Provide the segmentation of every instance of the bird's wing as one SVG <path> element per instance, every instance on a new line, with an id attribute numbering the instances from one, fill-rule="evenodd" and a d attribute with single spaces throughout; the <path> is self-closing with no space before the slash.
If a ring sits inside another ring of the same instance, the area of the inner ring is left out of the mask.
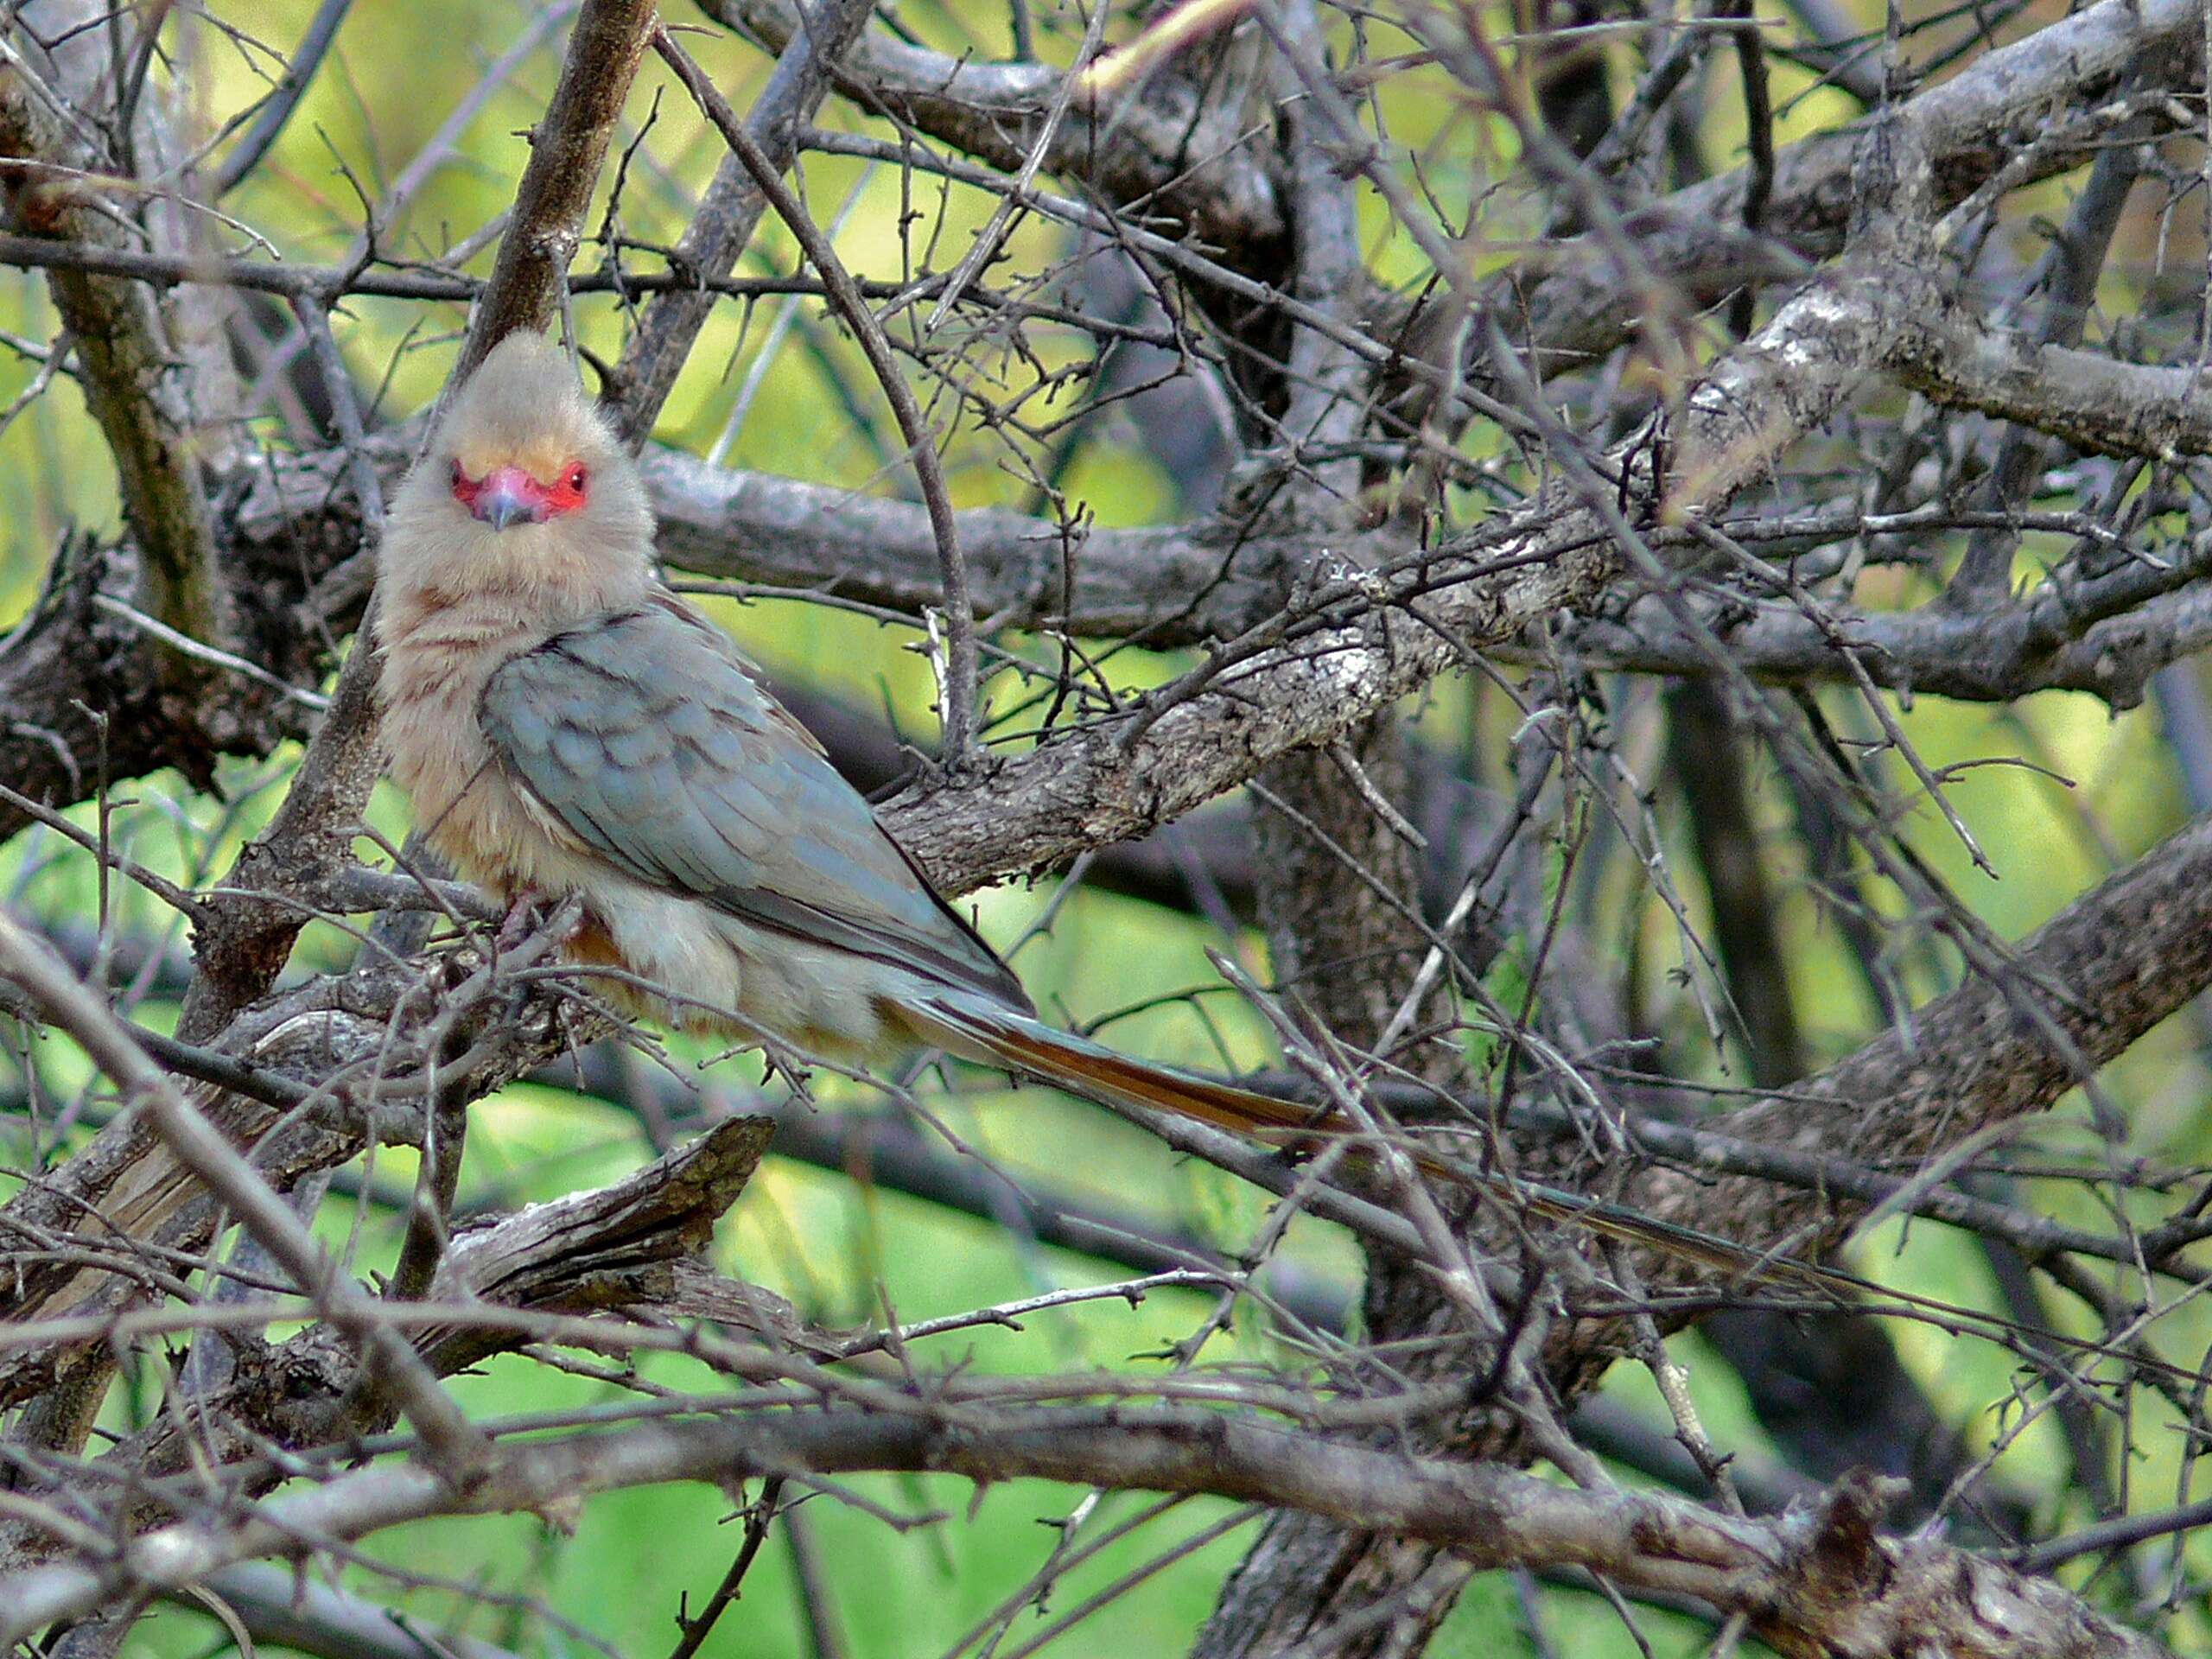
<path id="1" fill-rule="evenodd" d="M 489 677 L 478 709 L 483 732 L 503 771 L 571 831 L 630 876 L 654 887 L 692 895 L 751 925 L 912 970 L 929 982 L 979 989 L 1010 1007 L 1030 1006 L 1012 973 L 938 894 L 804 728 L 775 701 L 721 633 L 670 595 L 562 633 L 505 663 Z"/>

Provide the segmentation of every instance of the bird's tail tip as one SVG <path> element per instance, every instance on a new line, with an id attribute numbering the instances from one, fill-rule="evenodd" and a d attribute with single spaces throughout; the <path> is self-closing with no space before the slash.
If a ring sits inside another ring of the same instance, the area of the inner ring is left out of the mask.
<path id="1" fill-rule="evenodd" d="M 1311 1143 L 1317 1121 L 1312 1109 L 1225 1082 L 1138 1060 L 1009 1010 L 978 1010 L 938 1000 L 901 1007 L 906 1021 L 925 1039 L 966 1058 L 1026 1072 L 1087 1097 L 1162 1111 L 1208 1123 L 1282 1147 Z"/>

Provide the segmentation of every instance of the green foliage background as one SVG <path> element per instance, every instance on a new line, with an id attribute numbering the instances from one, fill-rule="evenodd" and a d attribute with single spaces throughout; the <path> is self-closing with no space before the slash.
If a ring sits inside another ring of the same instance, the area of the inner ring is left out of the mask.
<path id="1" fill-rule="evenodd" d="M 1900 713 L 1921 751 L 1939 768 L 2019 754 L 2053 772 L 1993 765 L 1956 772 L 1950 798 L 1988 849 L 2001 880 L 1977 875 L 1958 839 L 1929 811 L 1913 824 L 1915 843 L 2003 936 L 2016 937 L 2183 821 L 2187 805 L 2154 718 L 2052 695 L 2012 710 L 1924 703 Z M 499 1598 L 534 1598 L 620 1654 L 656 1653 L 673 1641 L 677 1594 L 707 1595 L 737 1547 L 736 1495 L 698 1485 L 606 1497 L 559 1516 L 413 1526 L 372 1540 L 372 1558 L 441 1581 L 404 1600 L 427 1629 L 458 1628 L 532 1654 L 583 1653 L 591 1644 Z M 376 196 L 524 26 L 526 5 L 382 0 L 354 10 L 327 70 L 264 169 L 226 205 L 300 261 L 340 258 L 361 222 L 357 186 Z M 944 1654 L 1063 1547 L 1088 1543 L 1149 1503 L 1026 1483 L 976 1494 L 955 1481 L 875 1479 L 850 1489 L 883 1515 L 944 1521 L 901 1528 L 830 1496 L 806 1504 L 849 1651 L 856 1659 Z M 816 1171 L 772 1159 L 718 1243 L 721 1266 L 776 1289 L 826 1323 L 927 1318 L 1115 1276 L 1102 1265 Z M 1219 987 L 1200 925 L 1105 894 L 1079 893 L 1016 959 L 1041 1006 L 1086 1021 L 1146 1003 L 1108 1029 L 1127 1048 L 1201 1065 L 1257 1063 L 1266 1053 L 1256 1021 Z M 1263 1214 L 1253 1193 L 1084 1108 L 972 1087 L 943 1103 L 950 1127 L 1011 1173 L 1200 1229 L 1234 1250 Z M 1133 1656 L 1182 1649 L 1255 1526 L 1218 1502 L 1186 1502 L 1099 1552 L 1010 1620 L 995 1652 L 1009 1659 L 1128 1573 L 1173 1557 L 1058 1640 L 1056 1654 Z M 857 356 L 809 303 L 809 335 L 779 353 L 729 453 L 730 463 L 877 492 L 905 488 L 892 427 Z M 64 532 L 117 531 L 113 471 L 73 386 L 59 384 L 0 431 L 0 621 L 19 615 Z M 613 1179 L 648 1154 L 635 1119 L 519 1087 L 474 1110 L 463 1203 L 508 1207 Z M 909 734 L 929 734 L 930 677 L 909 633 L 816 604 L 719 601 L 718 615 L 773 671 L 893 711 Z M 1211 1299 L 1179 1291 L 1133 1307 L 1106 1300 L 931 1342 L 917 1359 L 999 1370 L 1151 1366 L 1205 1319 Z M 505 207 L 559 60 L 546 46 L 493 99 L 382 245 L 406 255 L 435 253 Z M 296 754 L 226 770 L 215 798 L 166 776 L 131 785 L 113 830 L 124 851 L 181 879 L 208 880 L 275 806 Z M 900 181 L 891 169 L 815 156 L 804 174 L 818 214 L 852 202 L 839 242 L 853 268 L 877 276 L 954 264 L 991 204 L 975 192 L 929 193 L 902 244 Z M 648 73 L 632 111 L 647 142 L 631 162 L 618 224 L 639 243 L 671 243 L 719 142 Z M 339 321 L 349 361 L 390 417 L 425 405 L 445 378 L 460 310 L 360 300 Z M 2113 1069 L 2140 1154 L 2190 1164 L 2205 1159 L 2201 1033 L 2184 1019 Z M 663 420 L 661 439 L 702 453 L 718 442 L 773 303 L 721 308 Z M 1874 1014 L 1834 937 L 1783 869 L 1796 988 L 1820 1058 L 1846 1053 L 1869 1034 Z M 1473 195 L 1510 173 L 1503 139 L 1409 78 L 1383 92 L 1401 143 L 1427 151 L 1442 183 Z M 2001 1433 L 2012 1376 L 2002 1354 L 1906 1324 L 1897 1339 L 1929 1392 L 1975 1436 Z M 1173 484 L 1119 428 L 1085 447 L 1066 479 L 1067 507 L 1111 525 L 1178 517 Z M 627 1400 L 623 1386 L 515 1357 L 459 1383 L 470 1414 L 493 1421 Z M 47 919 L 95 920 L 98 892 L 85 859 L 34 830 L 0 854 L 0 898 Z M 1856 1246 L 1857 1262 L 1904 1286 L 1962 1300 L 1988 1298 L 1980 1257 L 1951 1235 L 1890 1227 Z M 709 1650 L 773 1657 L 806 1652 L 789 1554 L 773 1541 Z M 211 122 L 257 94 L 272 65 L 203 29 L 175 71 Z M 1513 1585 L 1492 1577 L 1470 1591 L 1433 1649 L 1443 1659 L 1529 1649 Z M 1454 684 L 1416 711 L 1433 737 L 1468 749 L 1488 779 L 1515 716 L 1498 700 Z M 1005 54 L 1006 15 L 985 0 L 922 0 L 899 14 L 923 37 L 950 49 Z M 970 421 L 949 456 L 961 503 L 1020 505 L 1028 487 Z M 1560 1653 L 1634 1651 L 1600 1602 L 1548 1589 L 1542 1615 Z M 1681 1341 L 1715 1440 L 1752 1454 L 1767 1450 L 1726 1370 Z M 390 1262 L 398 1225 L 389 1209 L 334 1199 L 321 1227 L 364 1273 Z M 1662 969 L 1687 960 L 1664 908 L 1642 884 L 1615 880 L 1624 941 L 1637 931 Z M 2048 1422 L 2031 1427 L 2000 1467 L 2056 1511 L 2069 1504 Z M 1681 996 L 1656 1008 L 1672 1061 L 1721 1083 L 1735 1077 Z M 148 1654 L 208 1655 L 223 1638 L 204 1614 L 169 1608 L 134 1638 Z M 1249 1307 L 1203 1363 L 1303 1364 Z M 0 325 L 42 342 L 56 326 L 39 277 L 0 275 Z M 714 33 L 690 41 L 741 109 L 766 73 L 760 57 Z M 986 932 L 1002 944 L 1020 937 L 1052 895 L 1046 887 L 990 893 L 976 901 Z M 60 1042 L 35 1042 L 41 1120 L 73 1102 L 87 1074 Z M 307 0 L 272 0 L 216 14 L 289 48 L 312 10 Z M 1352 1285 L 1357 1255 L 1326 1227 L 1300 1223 L 1289 1254 Z M 10 1167 L 52 1163 L 73 1143 L 20 1116 L 0 1126 Z M 2171 1501 L 2176 1449 L 2151 1431 L 2130 1472 L 2148 1502 Z M 1009 269 L 1047 265 L 1065 250 L 1059 231 L 1032 219 L 1015 232 Z M 158 905 L 119 886 L 111 918 L 118 931 L 179 934 Z M 1377 270 L 1416 280 L 1418 254 L 1376 214 L 1369 225 Z M 611 301 L 578 304 L 585 344 L 612 359 L 623 321 Z M 1661 1654 L 1699 1652 L 1710 1633 L 1656 1614 L 1644 1626 Z M 343 965 L 352 942 L 325 927 L 305 940 L 295 971 Z M 1732 99 L 1714 97 L 1707 139 L 1716 157 L 1738 154 L 1741 127 Z M 1836 118 L 1827 93 L 1785 105 L 1784 139 Z M 641 1367 L 654 1388 L 712 1389 L 696 1366 L 664 1359 Z M 791 270 L 790 240 L 772 226 L 747 257 L 749 271 Z M 2072 1155 L 2094 1147 L 2073 1113 L 2031 1133 Z M 1077 359 L 1080 340 L 1046 327 L 1030 336 L 1047 367 Z M 150 1365 L 114 1414 L 119 1430 L 160 1397 Z M 1124 652 L 1113 669 L 1125 684 L 1158 678 L 1175 664 Z M 1916 994 L 1936 990 L 1956 964 L 1934 957 L 1903 964 Z M 0 353 L 0 403 L 29 386 L 35 366 Z M 1624 734 L 1651 726 L 1649 699 L 1624 690 L 1617 713 Z M 383 1153 L 371 1174 L 381 1189 L 408 1180 L 406 1159 Z M 404 803 L 379 797 L 375 820 L 396 840 L 406 824 Z M 1203 986 L 1210 1022 L 1163 994 Z M 1027 372 L 984 353 L 1010 396 Z M 1649 1402 L 1649 1383 L 1624 1367 L 1611 1386 Z M 741 1088 L 759 1075 L 746 1059 L 715 1074 Z M 1010 647 L 1051 663 L 1051 642 L 1015 639 Z M 1064 54 L 1069 16 L 1039 8 Z M 1793 856 L 1770 791 L 1777 859 Z M 1248 937 L 1236 949 L 1264 976 L 1264 949 Z M 348 1580 L 378 1597 L 390 1588 L 357 1568 Z"/>

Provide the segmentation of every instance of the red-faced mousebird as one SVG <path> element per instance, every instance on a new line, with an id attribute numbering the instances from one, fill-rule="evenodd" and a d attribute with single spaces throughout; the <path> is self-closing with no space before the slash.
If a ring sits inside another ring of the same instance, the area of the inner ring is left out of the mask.
<path id="1" fill-rule="evenodd" d="M 659 583 L 652 567 L 655 524 L 638 470 L 555 345 L 518 334 L 497 345 L 454 397 L 427 452 L 390 504 L 378 594 L 385 743 L 429 841 L 463 874 L 506 899 L 581 900 L 582 917 L 568 952 L 677 992 L 680 1022 L 841 1060 L 874 1061 L 921 1043 L 1041 1077 L 1081 1095 L 1166 1109 L 1284 1143 L 1315 1125 L 1312 1110 L 1129 1058 L 1042 1023 L 1014 974 L 944 900 L 721 631 Z M 672 1005 L 615 983 L 611 1000 L 664 1017 Z"/>
<path id="2" fill-rule="evenodd" d="M 392 767 L 432 845 L 467 876 L 505 899 L 580 900 L 582 920 L 565 948 L 573 959 L 623 969 L 608 995 L 637 1013 L 842 1060 L 879 1061 L 920 1044 L 1039 1077 L 1081 1096 L 1166 1110 L 1294 1148 L 1351 1128 L 1342 1117 L 1131 1058 L 1042 1023 L 1013 973 L 944 900 L 723 632 L 657 581 L 652 563 L 656 524 L 637 467 L 578 383 L 564 353 L 542 339 L 517 334 L 499 343 L 453 397 L 430 446 L 390 505 L 377 594 L 385 735 Z M 1424 1149 L 1416 1160 L 1427 1172 L 1507 1197 L 1519 1209 L 1657 1248 L 1726 1272 L 1827 1286 L 1855 1282 L 1833 1270 L 1771 1257 L 1604 1202 L 1444 1161 Z M 632 981 L 667 988 L 673 999 L 636 991 Z"/>

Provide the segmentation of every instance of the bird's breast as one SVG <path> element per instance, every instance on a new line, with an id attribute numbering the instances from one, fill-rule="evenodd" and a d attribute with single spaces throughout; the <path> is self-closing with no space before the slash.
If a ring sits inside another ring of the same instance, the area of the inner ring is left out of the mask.
<path id="1" fill-rule="evenodd" d="M 572 889 L 580 845 L 503 775 L 482 734 L 477 709 L 486 681 L 500 664 L 539 640 L 494 611 L 458 601 L 434 607 L 397 608 L 386 618 L 380 686 L 385 705 L 384 734 L 393 779 L 410 794 L 418 830 L 461 875 L 508 896 L 527 887 L 558 893 Z"/>

